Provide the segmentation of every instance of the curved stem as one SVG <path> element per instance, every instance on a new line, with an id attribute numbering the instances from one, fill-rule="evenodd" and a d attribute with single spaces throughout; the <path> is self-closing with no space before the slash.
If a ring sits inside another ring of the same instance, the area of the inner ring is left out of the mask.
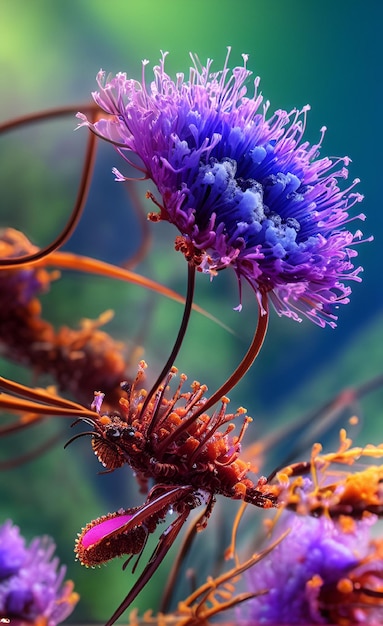
<path id="1" fill-rule="evenodd" d="M 209 409 L 232 389 L 246 373 L 254 362 L 260 351 L 267 331 L 269 315 L 267 295 L 262 293 L 260 304 L 258 302 L 258 324 L 251 344 L 246 354 L 236 369 L 221 387 L 214 393 L 194 416 L 197 417 Z"/>
<path id="2" fill-rule="evenodd" d="M 98 104 L 88 102 L 87 104 L 71 105 L 44 110 L 29 114 L 28 114 L 14 118 L 0 124 L 0 133 L 3 133 L 23 125 L 37 122 L 56 117 L 62 117 L 71 114 L 73 114 L 80 110 L 91 112 L 95 112 L 99 110 Z"/>
<path id="3" fill-rule="evenodd" d="M 195 266 L 191 264 L 188 264 L 188 274 L 187 291 L 183 316 L 176 340 L 170 355 L 162 370 L 147 396 L 144 402 L 141 413 L 143 416 L 146 409 L 149 404 L 151 399 L 156 392 L 160 384 L 173 365 L 180 349 L 186 332 L 189 321 L 192 308 L 194 294 L 195 280 Z M 154 424 L 149 424 L 148 433 L 149 434 Z"/>
<path id="4" fill-rule="evenodd" d="M 80 412 L 74 408 L 67 408 L 56 405 L 49 406 L 47 405 L 20 398 L 15 398 L 6 394 L 0 394 L 0 408 L 15 412 L 35 412 L 41 415 L 58 416 L 74 418 L 82 418 L 82 416 L 89 416 L 94 419 L 98 417 L 98 414 L 84 408 Z"/>
<path id="5" fill-rule="evenodd" d="M 206 509 L 204 508 L 188 529 L 183 540 L 167 579 L 160 606 L 160 612 L 165 614 L 169 612 L 169 607 L 180 572 L 181 567 L 184 560 L 188 554 L 191 548 L 198 531 L 197 530 L 198 526 L 202 521 L 206 513 Z"/>
<path id="6" fill-rule="evenodd" d="M 81 419 L 85 417 L 90 417 L 93 419 L 99 416 L 95 412 L 77 403 L 51 394 L 43 390 L 35 389 L 0 376 L 0 407 L 15 411 L 37 412 L 40 415 L 53 415 L 72 416 Z"/>
<path id="7" fill-rule="evenodd" d="M 89 133 L 88 141 L 84 164 L 76 201 L 70 217 L 65 227 L 55 240 L 50 245 L 40 249 L 33 253 L 19 258 L 3 259 L 0 260 L 0 267 L 10 267 L 19 266 L 36 262 L 45 257 L 60 247 L 67 241 L 77 225 L 83 210 L 87 198 L 92 176 L 95 159 L 96 137 L 93 133 Z"/>
<path id="8" fill-rule="evenodd" d="M 30 419 L 23 421 L 20 420 L 15 423 L 5 425 L 0 427 L 0 437 L 6 436 L 34 425 L 41 423 L 47 416 L 37 414 Z"/>
<path id="9" fill-rule="evenodd" d="M 51 253 L 47 259 L 42 260 L 42 265 L 47 266 L 52 266 L 75 271 L 80 271 L 96 275 L 103 276 L 119 280 L 129 281 L 133 284 L 144 287 L 179 303 L 185 304 L 185 298 L 169 288 L 141 275 L 123 267 L 116 266 L 100 260 L 64 251 L 57 251 Z M 193 310 L 204 316 L 231 334 L 234 334 L 232 330 L 217 318 L 193 302 L 192 306 Z"/>
<path id="10" fill-rule="evenodd" d="M 336 423 L 342 416 L 343 411 L 349 407 L 354 412 L 351 414 L 359 414 L 351 407 L 365 396 L 374 391 L 383 385 L 383 374 L 379 375 L 353 388 L 346 388 L 336 394 L 324 403 L 320 407 L 306 413 L 291 424 L 279 428 L 263 438 L 261 442 L 263 454 L 271 449 L 275 449 L 289 438 L 294 442 L 285 453 L 286 445 L 284 448 L 283 459 L 269 476 L 274 477 L 277 472 L 291 463 L 296 459 L 301 457 L 304 452 L 310 449 L 311 441 L 318 441 L 317 437 L 324 433 L 329 432 L 325 429 L 333 429 Z M 251 459 L 258 453 L 251 444 L 245 451 L 243 456 L 244 460 Z M 319 433 L 316 427 L 320 422 Z"/>
<path id="11" fill-rule="evenodd" d="M 251 366 L 258 354 L 263 344 L 268 325 L 268 302 L 266 294 L 262 294 L 261 300 L 258 304 L 259 310 L 257 327 L 251 344 L 246 354 L 234 372 L 226 381 L 198 410 L 194 412 L 161 442 L 157 450 L 157 455 L 160 455 L 169 446 L 172 441 L 176 439 L 191 426 L 200 415 L 204 413 L 230 391 L 245 374 Z"/>
<path id="12" fill-rule="evenodd" d="M 11 459 L 7 461 L 0 461 L 0 471 L 7 471 L 18 467 L 39 457 L 46 452 L 50 450 L 61 441 L 62 433 L 60 433 L 53 436 L 41 444 L 33 450 L 23 455 Z"/>

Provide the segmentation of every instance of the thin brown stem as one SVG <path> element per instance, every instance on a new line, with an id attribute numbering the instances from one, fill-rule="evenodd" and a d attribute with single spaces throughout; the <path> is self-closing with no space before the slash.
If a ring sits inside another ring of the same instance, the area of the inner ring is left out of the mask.
<path id="1" fill-rule="evenodd" d="M 83 406 L 79 404 L 61 397 L 60 396 L 56 396 L 42 389 L 35 389 L 0 376 L 0 400 L 1 398 L 1 390 L 5 391 L 13 395 L 19 396 L 23 398 L 28 398 L 34 401 L 45 403 L 54 406 L 58 406 L 68 408 L 74 408 L 79 411 L 85 410 Z"/>
<path id="2" fill-rule="evenodd" d="M 7 461 L 0 461 L 0 471 L 7 471 L 18 467 L 35 459 L 39 457 L 43 454 L 50 450 L 61 441 L 62 433 L 60 433 L 53 436 L 41 444 L 33 450 L 25 454 L 18 457 L 13 458 Z"/>
<path id="3" fill-rule="evenodd" d="M 365 396 L 379 388 L 383 385 L 383 375 L 381 374 L 353 388 L 347 388 L 333 396 L 318 408 L 308 412 L 292 423 L 279 428 L 263 438 L 260 449 L 259 443 L 244 449 L 244 460 L 254 458 L 260 451 L 264 453 L 275 448 L 288 438 L 295 442 L 283 456 L 283 460 L 270 476 L 274 476 L 281 468 L 285 467 L 301 456 L 302 452 L 306 451 L 310 448 L 310 444 L 328 428 L 332 429 L 347 407 L 351 407 Z M 309 426 L 310 430 L 305 434 Z"/>
<path id="4" fill-rule="evenodd" d="M 206 513 L 206 508 L 202 510 L 202 511 L 191 524 L 187 530 L 170 572 L 162 597 L 160 608 L 160 613 L 167 613 L 168 611 L 175 585 L 178 578 L 180 569 L 183 562 L 189 552 L 195 537 L 198 531 L 198 527 Z"/>
<path id="5" fill-rule="evenodd" d="M 0 124 L 0 133 L 4 133 L 14 129 L 15 127 L 42 121 L 47 119 L 66 116 L 70 114 L 74 114 L 78 111 L 97 112 L 100 108 L 94 103 L 87 102 L 86 104 L 72 105 L 43 110 L 33 113 L 20 116 L 7 121 Z"/>
<path id="6" fill-rule="evenodd" d="M 142 408 L 141 414 L 144 415 L 145 411 L 149 404 L 151 399 L 157 390 L 162 381 L 173 365 L 178 354 L 185 336 L 190 317 L 193 302 L 195 283 L 195 266 L 192 264 L 188 264 L 188 274 L 187 291 L 183 316 L 182 319 L 175 343 L 169 357 L 156 381 L 147 395 Z M 154 419 L 153 422 L 149 424 L 148 432 L 147 434 L 149 435 L 154 426 Z"/>
<path id="7" fill-rule="evenodd" d="M 14 433 L 24 429 L 38 424 L 42 422 L 47 417 L 45 416 L 35 414 L 30 419 L 24 420 L 20 419 L 15 423 L 7 424 L 1 427 L 0 428 L 0 438 Z M 1 395 L 0 398 L 1 401 Z"/>
<path id="8" fill-rule="evenodd" d="M 0 267 L 14 267 L 37 262 L 62 246 L 69 238 L 75 229 L 81 216 L 88 194 L 91 182 L 95 160 L 96 146 L 96 137 L 93 133 L 89 133 L 88 141 L 82 174 L 75 204 L 70 217 L 65 227 L 52 243 L 45 247 L 40 249 L 33 253 L 22 257 L 16 258 L 4 259 L 0 260 Z"/>
<path id="9" fill-rule="evenodd" d="M 268 306 L 267 295 L 263 293 L 261 302 L 259 304 L 259 312 L 257 328 L 250 346 L 246 354 L 236 369 L 221 387 L 196 411 L 191 413 L 190 417 L 182 422 L 179 427 L 169 434 L 161 443 L 156 453 L 160 454 L 176 439 L 191 426 L 200 415 L 209 409 L 231 390 L 246 373 L 252 365 L 262 346 L 266 333 L 268 325 Z"/>
<path id="10" fill-rule="evenodd" d="M 93 420 L 99 416 L 95 413 L 82 407 L 80 412 L 77 408 L 67 408 L 55 405 L 50 406 L 48 405 L 35 402 L 21 398 L 15 398 L 6 394 L 0 394 L 0 408 L 19 413 L 20 411 L 34 412 L 40 415 L 58 416 L 65 417 L 75 418 L 91 417 Z"/>
<path id="11" fill-rule="evenodd" d="M 207 401 L 196 414 L 196 417 L 209 409 L 224 396 L 226 396 L 235 385 L 240 381 L 250 368 L 260 351 L 264 341 L 267 332 L 269 315 L 267 295 L 263 293 L 261 303 L 258 304 L 258 324 L 250 346 L 246 354 L 236 369 L 226 381 Z"/>
<path id="12" fill-rule="evenodd" d="M 0 408 L 2 408 L 17 412 L 23 411 L 35 413 L 42 415 L 57 415 L 81 418 L 90 417 L 94 420 L 98 414 L 79 404 L 51 394 L 43 390 L 33 389 L 0 376 Z M 2 394 L 2 390 L 7 392 Z"/>
<path id="13" fill-rule="evenodd" d="M 192 607 L 193 605 L 201 596 L 207 598 L 211 592 L 213 592 L 221 586 L 242 574 L 245 571 L 267 556 L 287 535 L 289 531 L 285 532 L 269 546 L 261 552 L 253 555 L 246 561 L 241 564 L 236 566 L 214 579 L 210 579 L 190 595 L 183 603 L 185 607 Z"/>
<path id="14" fill-rule="evenodd" d="M 171 289 L 152 280 L 125 268 L 117 266 L 92 258 L 68 252 L 59 251 L 50 253 L 49 258 L 43 259 L 41 265 L 58 267 L 75 271 L 80 271 L 92 274 L 130 282 L 136 285 L 141 286 L 182 304 L 185 304 L 185 298 L 180 295 Z M 193 302 L 192 306 L 193 310 L 199 313 L 219 326 L 229 333 L 234 334 L 232 330 L 217 318 Z"/>

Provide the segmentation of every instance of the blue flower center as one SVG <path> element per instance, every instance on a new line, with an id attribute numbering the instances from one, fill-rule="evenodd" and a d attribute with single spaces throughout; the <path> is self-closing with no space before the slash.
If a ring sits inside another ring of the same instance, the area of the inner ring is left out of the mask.
<path id="1" fill-rule="evenodd" d="M 185 200 L 185 208 L 195 211 L 195 221 L 200 231 L 207 228 L 214 213 L 215 217 L 214 231 L 222 225 L 227 238 L 227 245 L 245 250 L 261 245 L 263 254 L 282 259 L 297 249 L 297 236 L 302 226 L 296 218 L 273 210 L 274 199 L 282 194 L 290 203 L 300 183 L 297 177 L 287 174 L 274 174 L 264 179 L 262 184 L 253 178 L 237 177 L 237 161 L 228 158 L 218 161 L 212 157 L 208 163 L 200 163 L 198 174 L 193 179 L 190 171 L 190 180 L 185 181 L 189 191 Z"/>

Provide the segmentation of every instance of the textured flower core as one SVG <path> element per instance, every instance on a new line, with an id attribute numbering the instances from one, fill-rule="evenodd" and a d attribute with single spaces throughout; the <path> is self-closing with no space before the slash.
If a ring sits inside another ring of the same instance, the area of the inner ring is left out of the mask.
<path id="1" fill-rule="evenodd" d="M 361 235 L 360 230 L 353 234 L 344 226 L 350 221 L 348 210 L 363 197 L 353 190 L 358 180 L 342 191 L 337 182 L 347 177 L 348 158 L 318 158 L 325 129 L 314 146 L 303 140 L 308 106 L 289 112 L 278 110 L 268 117 L 269 105 L 258 92 L 259 78 L 254 80 L 254 92 L 248 96 L 246 84 L 251 74 L 246 66 L 247 56 L 243 54 L 244 64 L 229 71 L 227 58 L 222 71 L 211 73 L 211 60 L 203 68 L 194 57 L 188 81 L 179 73 L 173 81 L 165 72 L 165 53 L 154 69 L 155 79 L 148 90 L 145 84 L 144 61 L 142 82 L 127 78 L 125 72 L 108 79 L 101 70 L 97 77 L 99 91 L 92 93 L 96 103 L 109 115 L 92 124 L 82 113 L 77 114 L 83 123 L 101 137 L 114 144 L 121 155 L 155 183 L 160 195 L 160 213 L 148 215 L 153 220 L 166 220 L 174 224 L 181 234 L 176 247 L 203 272 L 215 275 L 218 270 L 232 265 L 240 281 L 246 278 L 260 299 L 261 293 L 268 292 L 278 313 L 300 321 L 301 312 L 321 326 L 335 326 L 337 305 L 348 303 L 350 290 L 342 280 L 359 280 L 360 267 L 355 268 L 351 260 L 357 254 L 351 247 Z M 116 179 L 122 181 L 127 179 L 115 168 Z"/>

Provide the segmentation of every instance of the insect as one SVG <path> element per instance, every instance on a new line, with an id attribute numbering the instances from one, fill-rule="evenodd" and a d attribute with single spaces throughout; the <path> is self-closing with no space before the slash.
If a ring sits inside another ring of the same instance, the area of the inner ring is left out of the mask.
<path id="1" fill-rule="evenodd" d="M 134 472 L 142 492 L 147 493 L 147 499 L 142 506 L 111 513 L 87 524 L 77 539 L 75 551 L 80 562 L 87 566 L 94 566 L 124 554 L 129 555 L 126 564 L 137 554 L 133 572 L 144 550 L 148 537 L 166 517 L 170 511 L 175 517 L 160 536 L 157 546 L 137 581 L 108 622 L 109 626 L 124 612 L 155 572 L 178 535 L 191 510 L 204 503 L 206 508 L 198 526 L 198 530 L 205 528 L 218 494 L 247 502 L 262 508 L 274 507 L 277 503 L 277 487 L 269 487 L 266 478 L 261 477 L 255 482 L 249 477 L 252 465 L 239 459 L 242 438 L 251 419 L 242 407 L 234 414 L 226 414 L 228 399 L 223 397 L 220 408 L 210 416 L 201 411 L 205 402 L 206 386 L 193 381 L 190 391 L 182 391 L 187 376 L 182 375 L 174 392 L 169 388 L 178 371 L 173 366 L 150 399 L 142 385 L 145 375 L 146 363 L 141 360 L 136 378 L 132 384 L 123 385 L 125 397 L 121 398 L 119 410 L 103 414 L 102 409 L 103 394 L 97 393 L 93 402 L 94 418 L 89 415 L 81 419 L 93 427 L 91 431 L 76 434 L 67 444 L 80 437 L 91 435 L 93 451 L 106 470 L 112 471 L 128 463 Z M 232 434 L 235 427 L 234 420 L 243 417 L 242 426 L 238 435 Z"/>

